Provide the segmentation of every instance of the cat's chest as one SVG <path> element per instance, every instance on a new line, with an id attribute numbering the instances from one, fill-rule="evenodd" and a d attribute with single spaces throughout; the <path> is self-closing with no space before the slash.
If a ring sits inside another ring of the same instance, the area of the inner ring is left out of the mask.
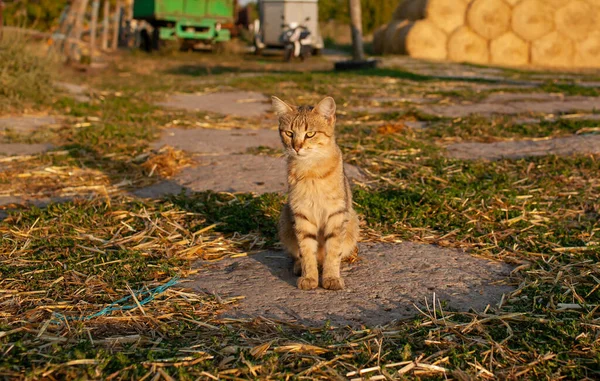
<path id="1" fill-rule="evenodd" d="M 316 179 L 311 179 L 297 183 L 290 191 L 290 202 L 299 209 L 310 211 L 313 215 L 317 216 L 332 208 L 337 208 L 339 203 L 343 203 L 343 184 L 333 184 L 329 182 Z"/>

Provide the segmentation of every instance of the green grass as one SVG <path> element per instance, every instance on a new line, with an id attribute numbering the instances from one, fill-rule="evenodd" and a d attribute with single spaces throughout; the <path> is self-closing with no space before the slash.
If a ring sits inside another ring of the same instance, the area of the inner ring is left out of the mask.
<path id="1" fill-rule="evenodd" d="M 54 62 L 47 56 L 40 54 L 39 49 L 31 46 L 24 35 L 14 32 L 5 32 L 4 36 L 0 41 L 0 112 L 7 112 L 13 109 L 20 110 L 28 107 L 43 108 L 50 103 L 55 90 L 52 84 Z"/>
<path id="2" fill-rule="evenodd" d="M 473 115 L 468 117 L 451 120 L 447 119 L 430 125 L 427 129 L 420 131 L 421 136 L 430 139 L 454 139 L 458 138 L 467 141 L 476 141 L 485 142 L 506 139 L 541 138 L 550 137 L 567 136 L 596 130 L 600 122 L 592 119 L 559 119 L 554 121 L 524 122 L 519 121 L 520 116 L 492 116 L 486 117 Z"/>

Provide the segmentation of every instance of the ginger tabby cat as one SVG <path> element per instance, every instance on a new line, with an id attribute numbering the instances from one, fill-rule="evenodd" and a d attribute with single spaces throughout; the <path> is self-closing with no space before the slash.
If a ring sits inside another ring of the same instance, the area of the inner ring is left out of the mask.
<path id="1" fill-rule="evenodd" d="M 344 171 L 342 153 L 335 141 L 335 101 L 330 97 L 325 98 L 315 107 L 308 106 L 294 107 L 289 105 L 276 97 L 272 97 L 273 107 L 279 118 L 279 132 L 287 157 L 287 175 L 289 190 L 288 202 L 284 205 L 279 223 L 279 236 L 282 243 L 294 260 L 294 273 L 301 276 L 296 283 L 301 290 L 311 290 L 319 285 L 319 268 L 322 269 L 322 287 L 331 290 L 339 290 L 344 288 L 344 283 L 340 275 L 341 260 L 356 251 L 359 232 L 359 224 L 357 215 L 352 206 L 352 195 L 349 183 Z"/>

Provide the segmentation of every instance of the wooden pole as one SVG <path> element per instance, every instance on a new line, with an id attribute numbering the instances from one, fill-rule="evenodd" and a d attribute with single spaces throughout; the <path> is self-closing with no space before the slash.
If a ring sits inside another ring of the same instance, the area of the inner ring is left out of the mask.
<path id="1" fill-rule="evenodd" d="M 102 42 L 102 49 L 106 51 L 107 49 L 108 51 L 108 44 L 109 22 L 110 4 L 109 0 L 104 0 L 103 17 L 103 21 Z"/>
<path id="2" fill-rule="evenodd" d="M 89 0 L 81 0 L 77 13 L 75 25 L 74 37 L 76 40 L 80 40 L 83 32 L 83 25 Z"/>
<path id="3" fill-rule="evenodd" d="M 4 4 L 2 0 L 0 0 L 0 40 L 2 40 L 3 32 L 3 18 Z"/>
<path id="4" fill-rule="evenodd" d="M 69 59 L 76 58 L 73 55 L 76 46 L 81 42 L 81 38 L 83 31 L 83 25 L 85 17 L 87 6 L 90 0 L 81 0 L 78 7 L 75 22 L 73 37 L 69 45 L 70 45 L 69 54 L 67 58 Z"/>
<path id="5" fill-rule="evenodd" d="M 64 26 L 64 39 L 62 43 L 62 50 L 68 62 L 71 56 L 72 46 L 71 46 L 73 39 L 77 17 L 78 12 L 81 0 L 73 0 L 69 7 L 69 9 Z"/>
<path id="6" fill-rule="evenodd" d="M 349 5 L 351 24 L 351 30 L 353 50 L 353 61 L 365 61 L 362 37 L 362 24 L 361 5 L 360 0 L 349 0 Z"/>
<path id="7" fill-rule="evenodd" d="M 113 23 L 113 36 L 111 49 L 116 50 L 118 47 L 118 43 L 120 28 L 121 18 L 122 8 L 121 1 L 117 1 L 117 2 Z"/>
<path id="8" fill-rule="evenodd" d="M 96 45 L 96 37 L 97 23 L 99 10 L 100 0 L 93 0 L 92 7 L 92 16 L 90 30 L 90 59 L 93 59 L 95 49 Z"/>

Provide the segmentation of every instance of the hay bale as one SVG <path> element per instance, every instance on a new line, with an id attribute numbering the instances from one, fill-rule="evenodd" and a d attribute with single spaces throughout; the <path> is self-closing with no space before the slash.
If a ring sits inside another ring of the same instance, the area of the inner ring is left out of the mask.
<path id="1" fill-rule="evenodd" d="M 481 36 L 489 40 L 496 38 L 508 31 L 510 27 L 511 13 L 511 9 L 509 5 L 502 0 L 474 0 L 469 4 L 467 11 L 467 25 L 475 32 Z"/>
<path id="2" fill-rule="evenodd" d="M 397 33 L 399 33 L 400 28 L 401 28 L 410 22 L 406 20 L 395 20 L 390 22 L 387 27 L 384 35 L 383 52 L 385 54 L 396 54 L 400 53 L 399 47 L 394 44 L 394 38 Z"/>
<path id="3" fill-rule="evenodd" d="M 395 10 L 392 16 L 392 20 L 405 20 L 414 21 L 422 19 L 425 17 L 424 8 L 428 0 L 403 0 L 398 6 Z"/>
<path id="4" fill-rule="evenodd" d="M 392 43 L 396 52 L 399 54 L 408 54 L 406 47 L 407 36 L 410 31 L 414 26 L 414 22 L 406 20 L 404 20 L 394 35 Z"/>
<path id="5" fill-rule="evenodd" d="M 512 32 L 508 32 L 503 35 L 491 41 L 490 46 L 490 62 L 494 64 L 510 66 L 522 66 L 529 63 L 529 44 Z"/>
<path id="6" fill-rule="evenodd" d="M 532 43 L 531 54 L 531 63 L 535 65 L 555 67 L 567 67 L 572 66 L 574 53 L 575 53 L 574 44 L 569 38 L 555 31 L 554 31 Z"/>
<path id="7" fill-rule="evenodd" d="M 587 39 L 580 42 L 576 43 L 575 49 L 576 51 L 574 59 L 574 66 L 581 67 L 592 68 L 596 68 L 600 67 L 600 31 L 595 31 L 590 34 Z"/>
<path id="8" fill-rule="evenodd" d="M 555 9 L 557 9 L 565 5 L 569 0 L 543 0 L 545 4 Z"/>
<path id="9" fill-rule="evenodd" d="M 554 30 L 554 9 L 545 3 L 545 0 L 523 0 L 513 9 L 512 16 L 512 29 L 517 35 L 527 41 L 532 41 L 538 39 Z"/>
<path id="10" fill-rule="evenodd" d="M 384 40 L 388 24 L 385 24 L 380 26 L 374 31 L 373 36 L 373 53 L 379 55 L 383 54 L 385 40 Z"/>
<path id="11" fill-rule="evenodd" d="M 467 26 L 463 26 L 454 31 L 449 37 L 448 42 L 448 58 L 453 61 L 460 62 L 469 62 L 483 64 L 489 62 L 489 53 L 487 41 L 482 37 L 473 31 Z"/>
<path id="12" fill-rule="evenodd" d="M 556 27 L 557 31 L 575 41 L 582 41 L 586 39 L 595 26 L 596 13 L 591 5 L 582 0 L 575 0 L 570 2 L 556 11 L 555 18 Z"/>
<path id="13" fill-rule="evenodd" d="M 399 40 L 398 45 L 400 51 L 405 50 L 408 55 L 417 58 L 433 60 L 443 60 L 447 58 L 447 37 L 445 33 L 432 22 L 428 19 L 416 21 L 412 25 L 402 28 L 398 37 L 404 40 L 404 46 Z"/>
<path id="14" fill-rule="evenodd" d="M 446 33 L 451 33 L 457 28 L 464 25 L 465 21 L 465 17 L 468 1 L 466 0 L 427 0 L 425 8 L 425 17 Z"/>

